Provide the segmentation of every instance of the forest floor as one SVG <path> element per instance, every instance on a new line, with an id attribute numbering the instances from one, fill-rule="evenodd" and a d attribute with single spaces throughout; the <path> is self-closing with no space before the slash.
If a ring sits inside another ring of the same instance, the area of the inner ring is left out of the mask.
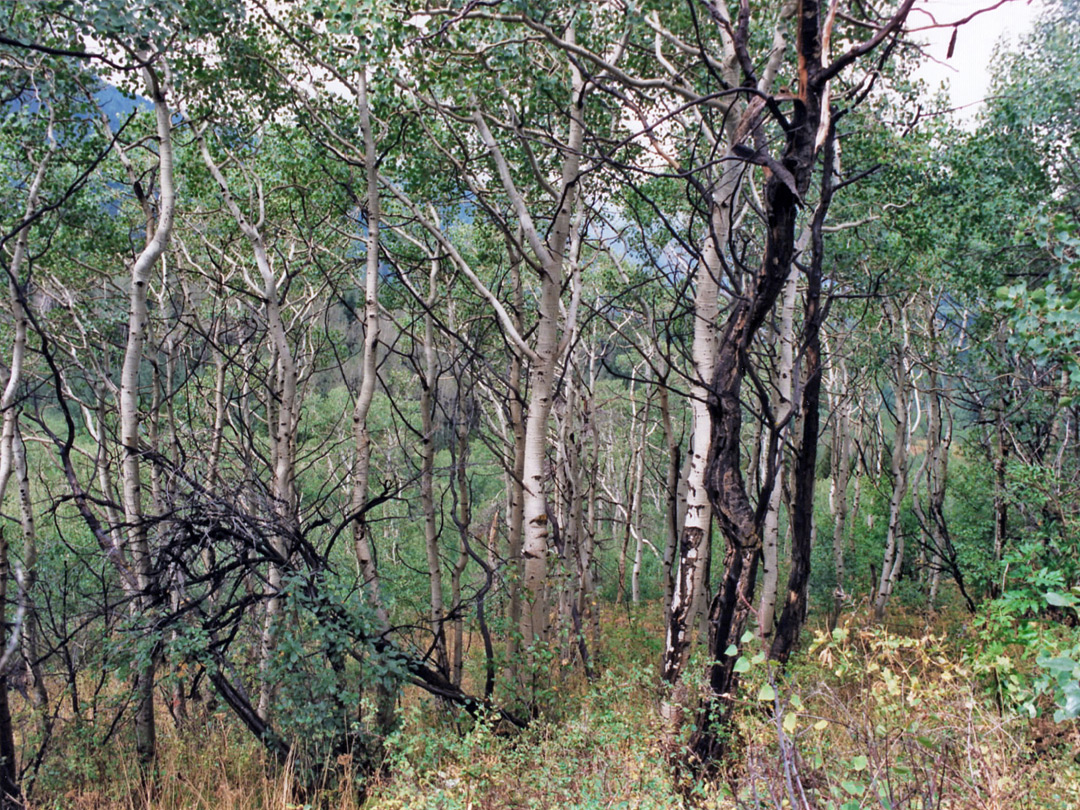
<path id="1" fill-rule="evenodd" d="M 78 738 L 61 739 L 36 793 L 35 810 L 130 808 L 229 810 L 406 810 L 491 810 L 635 808 L 811 808 L 815 810 L 889 809 L 1071 810 L 1080 806 L 1080 741 L 1076 721 L 1056 725 L 1047 717 L 1033 719 L 1000 709 L 1001 686 L 971 665 L 964 625 L 934 616 L 933 628 L 955 627 L 953 632 L 930 632 L 927 616 L 900 614 L 884 629 L 868 625 L 859 614 L 846 616 L 832 635 L 808 626 L 802 651 L 783 678 L 758 657 L 750 657 L 738 698 L 742 708 L 725 777 L 679 792 L 662 742 L 655 663 L 659 656 L 659 629 L 624 612 L 605 622 L 602 674 L 590 684 L 569 668 L 543 697 L 549 709 L 523 732 L 509 733 L 493 721 L 452 716 L 418 694 L 403 694 L 400 728 L 385 741 L 386 768 L 368 783 L 364 799 L 352 786 L 360 783 L 347 756 L 332 765 L 333 777 L 306 794 L 297 791 L 294 777 L 269 764 L 251 737 L 220 712 L 182 729 L 161 728 L 160 778 L 148 803 L 130 752 L 117 744 L 98 750 L 80 750 Z"/>

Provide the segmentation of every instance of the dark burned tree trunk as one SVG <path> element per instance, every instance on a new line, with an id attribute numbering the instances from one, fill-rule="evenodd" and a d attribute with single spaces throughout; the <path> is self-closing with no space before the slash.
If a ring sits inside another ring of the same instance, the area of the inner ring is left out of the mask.
<path id="1" fill-rule="evenodd" d="M 718 759 L 723 749 L 723 736 L 716 733 L 716 721 L 721 719 L 725 707 L 729 707 L 737 679 L 734 666 L 739 654 L 728 655 L 726 651 L 740 644 L 752 606 L 767 498 L 755 509 L 750 500 L 741 469 L 742 383 L 747 371 L 749 345 L 779 295 L 794 257 L 795 227 L 798 200 L 795 191 L 773 172 L 766 186 L 766 196 L 769 227 L 764 261 L 751 289 L 733 309 L 723 333 L 707 403 L 712 417 L 712 439 L 705 486 L 726 544 L 723 579 L 710 608 L 710 684 L 715 698 L 704 709 L 691 745 L 693 755 L 706 764 Z M 809 122 L 817 115 L 802 115 L 803 121 L 791 129 L 784 161 L 806 174 L 799 196 L 808 187 L 814 156 L 814 131 Z M 770 492 L 775 478 L 775 463 L 769 464 L 761 492 Z M 768 449 L 770 459 L 775 459 L 775 430 Z"/>
<path id="2" fill-rule="evenodd" d="M 831 132 L 829 116 L 829 81 L 842 70 L 898 32 L 914 0 L 904 0 L 895 15 L 869 39 L 853 47 L 827 66 L 822 61 L 833 18 L 822 20 L 824 8 L 817 0 L 800 0 L 796 17 L 799 85 L 790 119 L 786 119 L 772 103 L 769 108 L 785 133 L 785 147 L 779 162 L 763 151 L 740 150 L 739 157 L 768 168 L 765 196 L 767 232 L 763 259 L 759 270 L 735 302 L 724 327 L 707 401 L 712 421 L 712 438 L 706 477 L 706 490 L 726 543 L 722 582 L 710 609 L 710 682 L 714 696 L 702 710 L 690 747 L 695 761 L 707 766 L 723 754 L 727 732 L 722 727 L 729 717 L 738 677 L 733 668 L 739 653 L 726 654 L 739 647 L 750 614 L 769 491 L 775 478 L 775 463 L 770 463 L 761 490 L 766 495 L 753 507 L 741 471 L 741 388 L 751 366 L 748 351 L 757 332 L 777 301 L 795 255 L 795 227 L 799 208 L 811 184 L 818 151 Z M 796 561 L 789 585 L 802 594 L 809 569 L 808 547 L 813 495 L 813 466 L 817 435 L 816 406 L 820 388 L 818 327 L 820 319 L 820 223 L 824 210 L 814 213 L 819 232 L 815 249 L 817 265 L 817 291 L 808 295 L 808 317 L 817 323 L 806 337 L 807 360 L 811 372 L 804 407 L 813 406 L 814 415 L 804 419 L 804 454 L 797 464 L 796 557 L 807 554 L 804 564 Z M 805 610 L 805 594 L 787 599 L 776 641 L 790 652 L 790 644 L 780 638 L 794 638 Z M 745 86 L 754 87 L 753 62 L 747 50 L 749 7 L 744 1 L 740 10 L 739 31 L 735 42 L 746 77 Z M 775 425 L 768 453 L 775 459 Z M 825 173 L 832 171 L 831 155 Z"/>
<path id="3" fill-rule="evenodd" d="M 811 258 L 806 270 L 808 282 L 805 303 L 803 357 L 805 381 L 800 406 L 802 429 L 794 466 L 794 487 L 792 519 L 791 565 L 786 599 L 770 650 L 770 658 L 786 663 L 796 643 L 806 615 L 813 523 L 813 507 L 815 491 L 815 476 L 820 428 L 819 412 L 821 385 L 821 329 L 826 310 L 821 301 L 823 269 L 823 224 L 832 196 L 834 168 L 836 164 L 834 125 L 830 125 L 824 147 L 821 195 L 811 226 Z"/>

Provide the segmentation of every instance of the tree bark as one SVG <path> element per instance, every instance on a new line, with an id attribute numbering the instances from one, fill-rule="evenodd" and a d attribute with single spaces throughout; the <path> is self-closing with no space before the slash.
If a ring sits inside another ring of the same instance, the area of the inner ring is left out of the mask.
<path id="1" fill-rule="evenodd" d="M 776 472 L 763 528 L 763 542 L 762 561 L 763 571 L 762 594 L 758 617 L 760 635 L 763 641 L 772 638 L 779 578 L 778 540 L 779 520 L 785 475 L 783 438 L 787 431 L 782 426 L 777 443 L 778 454 L 774 462 Z M 777 403 L 774 417 L 778 425 L 786 425 L 793 413 L 793 375 L 795 371 L 795 334 L 794 317 L 798 288 L 798 270 L 793 266 L 789 272 L 782 296 L 779 340 L 780 346 L 780 358 L 777 373 Z M 759 441 L 758 446 L 769 443 Z M 766 461 L 759 469 L 768 466 Z"/>
<path id="2" fill-rule="evenodd" d="M 298 373 L 281 308 L 281 293 L 261 229 L 264 204 L 261 184 L 257 184 L 260 212 L 258 221 L 252 222 L 241 210 L 230 191 L 228 182 L 211 155 L 202 133 L 198 137 L 203 161 L 213 177 L 234 220 L 250 243 L 261 283 L 260 294 L 262 298 L 274 362 L 268 400 L 274 404 L 271 429 L 272 502 L 270 507 L 278 522 L 270 543 L 279 559 L 270 562 L 267 580 L 267 595 L 260 658 L 260 692 L 257 710 L 264 722 L 269 722 L 275 691 L 274 679 L 268 670 L 276 647 L 277 625 L 281 611 L 282 564 L 290 553 L 290 538 L 297 525 L 294 485 L 296 434 L 299 418 Z"/>
<path id="3" fill-rule="evenodd" d="M 908 476 L 908 458 L 910 449 L 909 404 L 911 373 L 906 316 L 900 311 L 897 315 L 902 324 L 903 344 L 894 352 L 894 405 L 896 424 L 891 462 L 892 493 L 890 498 L 886 545 L 878 587 L 875 595 L 873 614 L 876 622 L 883 621 L 890 596 L 899 577 L 904 558 L 904 537 L 901 525 L 901 506 L 907 490 Z"/>
<path id="4" fill-rule="evenodd" d="M 421 435 L 420 501 L 424 519 L 424 530 L 430 592 L 430 625 L 434 641 L 434 650 L 437 664 L 444 673 L 450 674 L 450 663 L 444 622 L 445 616 L 442 579 L 442 568 L 434 494 L 434 473 L 435 443 L 434 408 L 437 379 L 436 352 L 434 341 L 434 319 L 432 311 L 437 295 L 438 259 L 431 259 L 430 264 L 428 293 L 424 305 L 423 374 L 420 393 Z"/>
<path id="5" fill-rule="evenodd" d="M 830 405 L 835 417 L 831 446 L 831 459 L 830 508 L 834 520 L 833 533 L 833 561 L 836 580 L 829 620 L 830 630 L 835 626 L 842 608 L 845 595 L 845 538 L 847 522 L 848 491 L 851 471 L 852 444 L 851 437 L 851 400 L 845 392 L 848 386 L 848 375 L 845 361 L 834 354 L 830 359 Z"/>
<path id="6" fill-rule="evenodd" d="M 529 211 L 525 200 L 513 179 L 509 165 L 494 139 L 482 113 L 476 112 L 473 119 L 481 139 L 494 161 L 497 174 L 516 214 L 522 232 L 539 264 L 540 289 L 534 345 L 528 371 L 529 394 L 525 425 L 523 472 L 523 531 L 521 555 L 523 562 L 523 587 L 528 609 L 522 611 L 520 632 L 525 648 L 547 641 L 550 622 L 547 588 L 547 560 L 550 536 L 546 491 L 548 432 L 552 403 L 555 371 L 566 340 L 560 341 L 560 300 L 570 245 L 577 197 L 584 133 L 583 107 L 586 93 L 585 80 L 577 66 L 571 62 L 571 103 L 569 111 L 569 126 L 559 185 L 559 202 L 547 239 L 542 236 Z M 572 332 L 573 323 L 563 325 L 563 336 Z M 566 35 L 573 41 L 573 28 Z"/>
<path id="7" fill-rule="evenodd" d="M 131 268 L 127 341 L 121 370 L 119 404 L 122 451 L 122 499 L 126 529 L 126 544 L 136 581 L 136 589 L 132 594 L 132 610 L 148 618 L 155 580 L 155 572 L 143 516 L 140 437 L 139 380 L 149 320 L 147 297 L 151 270 L 164 253 L 171 235 L 175 211 L 175 193 L 173 177 L 172 114 L 167 102 L 164 85 L 151 67 L 143 68 L 144 82 L 155 109 L 160 192 L 155 223 L 147 221 L 148 242 Z M 154 761 L 156 742 L 155 717 L 153 701 L 158 642 L 151 640 L 154 648 L 137 670 L 135 686 L 136 699 L 135 722 L 137 755 L 144 766 Z"/>
<path id="8" fill-rule="evenodd" d="M 814 537 L 814 507 L 817 455 L 820 430 L 820 396 L 822 379 L 821 330 L 825 314 L 822 299 L 824 247 L 823 232 L 824 220 L 831 202 L 834 176 L 840 175 L 839 161 L 835 149 L 835 134 L 830 123 L 822 148 L 824 165 L 829 168 L 822 172 L 820 199 L 810 227 L 811 258 L 807 268 L 807 286 L 804 306 L 802 359 L 804 379 L 799 407 L 801 432 L 796 448 L 792 510 L 791 566 L 787 586 L 787 595 L 770 651 L 770 658 L 783 664 L 787 662 L 797 642 L 807 612 L 807 594 L 811 565 L 811 553 Z"/>

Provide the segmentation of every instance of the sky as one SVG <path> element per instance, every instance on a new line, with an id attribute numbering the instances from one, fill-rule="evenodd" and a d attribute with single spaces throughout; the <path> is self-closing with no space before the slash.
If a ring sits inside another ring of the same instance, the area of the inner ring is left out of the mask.
<path id="1" fill-rule="evenodd" d="M 928 43 L 927 54 L 937 61 L 928 60 L 917 73 L 934 91 L 941 82 L 947 82 L 953 107 L 962 107 L 960 118 L 973 117 L 987 94 L 991 78 L 990 66 L 994 47 L 1002 39 L 1014 43 L 1031 28 L 1040 8 L 1038 0 L 1011 0 L 1000 7 L 979 15 L 958 29 L 955 48 L 952 58 L 946 59 L 953 28 L 943 28 L 918 32 L 916 36 Z M 952 23 L 992 4 L 996 0 L 931 0 L 927 3 L 917 5 L 916 9 L 924 8 L 932 14 L 938 23 Z M 909 28 L 916 28 L 933 23 L 926 14 L 915 11 L 909 19 Z"/>

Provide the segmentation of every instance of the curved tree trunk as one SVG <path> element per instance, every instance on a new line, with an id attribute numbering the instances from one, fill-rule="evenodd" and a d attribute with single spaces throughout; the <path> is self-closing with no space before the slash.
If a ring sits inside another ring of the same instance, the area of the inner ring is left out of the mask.
<path id="1" fill-rule="evenodd" d="M 282 565 L 291 551 L 290 537 L 297 524 L 294 486 L 296 434 L 299 418 L 298 373 L 281 308 L 281 293 L 261 229 L 261 221 L 253 222 L 242 212 L 230 191 L 228 182 L 211 155 L 202 133 L 198 137 L 203 160 L 218 186 L 227 207 L 242 232 L 250 243 L 261 283 L 261 292 L 273 358 L 272 387 L 267 401 L 274 404 L 271 432 L 272 499 L 271 508 L 278 524 L 270 542 L 279 559 L 270 563 L 267 581 L 267 597 L 260 657 L 260 692 L 257 711 L 264 722 L 269 722 L 276 685 L 268 667 L 276 649 L 277 626 L 282 608 L 280 593 L 282 582 Z M 260 212 L 263 206 L 261 185 L 257 185 Z"/>
<path id="2" fill-rule="evenodd" d="M 122 500 L 126 530 L 125 542 L 135 577 L 137 590 L 131 594 L 133 612 L 142 613 L 150 609 L 155 583 L 155 572 L 143 516 L 140 433 L 139 380 L 148 328 L 147 296 L 151 271 L 166 249 L 172 231 L 175 209 L 172 142 L 172 114 L 166 99 L 164 86 L 151 66 L 143 69 L 147 91 L 153 101 L 157 123 L 156 131 L 159 153 L 160 194 L 155 223 L 147 222 L 147 233 L 153 234 L 131 268 L 127 341 L 121 370 L 119 404 L 122 451 Z M 136 673 L 136 705 L 135 714 L 136 748 L 140 760 L 144 765 L 154 761 L 156 741 L 154 702 L 154 689 L 157 649 L 145 656 Z"/>
<path id="3" fill-rule="evenodd" d="M 526 601 L 519 628 L 523 645 L 527 648 L 547 641 L 550 619 L 548 600 L 547 564 L 550 536 L 546 490 L 548 430 L 554 391 L 555 370 L 566 342 L 565 337 L 573 331 L 572 312 L 568 312 L 567 323 L 560 328 L 560 302 L 567 261 L 573 261 L 571 243 L 584 137 L 583 107 L 586 85 L 580 70 L 571 62 L 571 103 L 568 133 L 559 186 L 559 204 L 546 240 L 532 218 L 524 198 L 517 187 L 506 159 L 490 131 L 482 113 L 476 112 L 472 118 L 482 141 L 494 160 L 497 174 L 516 214 L 523 234 L 539 264 L 540 289 L 535 336 L 528 372 L 529 394 L 525 423 L 523 471 L 523 489 L 522 584 Z M 573 41 L 573 28 L 566 35 Z"/>
<path id="4" fill-rule="evenodd" d="M 835 149 L 835 132 L 830 124 L 822 148 L 824 165 L 833 169 L 822 172 L 820 199 L 810 227 L 811 258 L 807 268 L 807 287 L 804 308 L 804 329 L 802 355 L 804 381 L 799 406 L 801 431 L 796 447 L 792 509 L 791 567 L 787 587 L 787 595 L 770 651 L 770 659 L 786 663 L 797 641 L 806 616 L 808 587 L 811 564 L 811 552 L 815 533 L 814 512 L 817 455 L 820 429 L 820 396 L 822 379 L 821 328 L 825 314 L 822 298 L 824 245 L 822 228 L 832 197 L 833 177 L 840 174 L 839 161 Z"/>
<path id="5" fill-rule="evenodd" d="M 36 568 L 36 545 L 24 447 L 20 436 L 18 397 L 23 381 L 23 371 L 26 355 L 29 320 L 25 307 L 26 285 L 21 276 L 28 250 L 30 219 L 38 207 L 40 192 L 54 144 L 38 164 L 29 186 L 22 222 L 7 269 L 9 297 L 13 326 L 10 365 L 0 398 L 0 504 L 4 500 L 12 475 L 16 480 L 24 545 L 24 563 L 26 570 L 21 586 L 25 593 L 32 589 Z M 8 677 L 4 673 L 0 678 L 0 799 L 4 807 L 21 806 L 22 791 L 19 777 L 14 731 L 8 700 Z M 35 694 L 43 726 L 48 723 L 47 697 L 37 660 L 34 624 L 34 615 L 24 616 L 23 651 L 32 668 Z M 7 587 L 11 571 L 8 540 L 0 530 L 0 628 L 7 628 Z M 20 632 L 17 628 L 0 633 L 0 649 L 5 649 L 8 643 L 7 632 Z M 28 598 L 22 593 L 19 600 Z"/>

